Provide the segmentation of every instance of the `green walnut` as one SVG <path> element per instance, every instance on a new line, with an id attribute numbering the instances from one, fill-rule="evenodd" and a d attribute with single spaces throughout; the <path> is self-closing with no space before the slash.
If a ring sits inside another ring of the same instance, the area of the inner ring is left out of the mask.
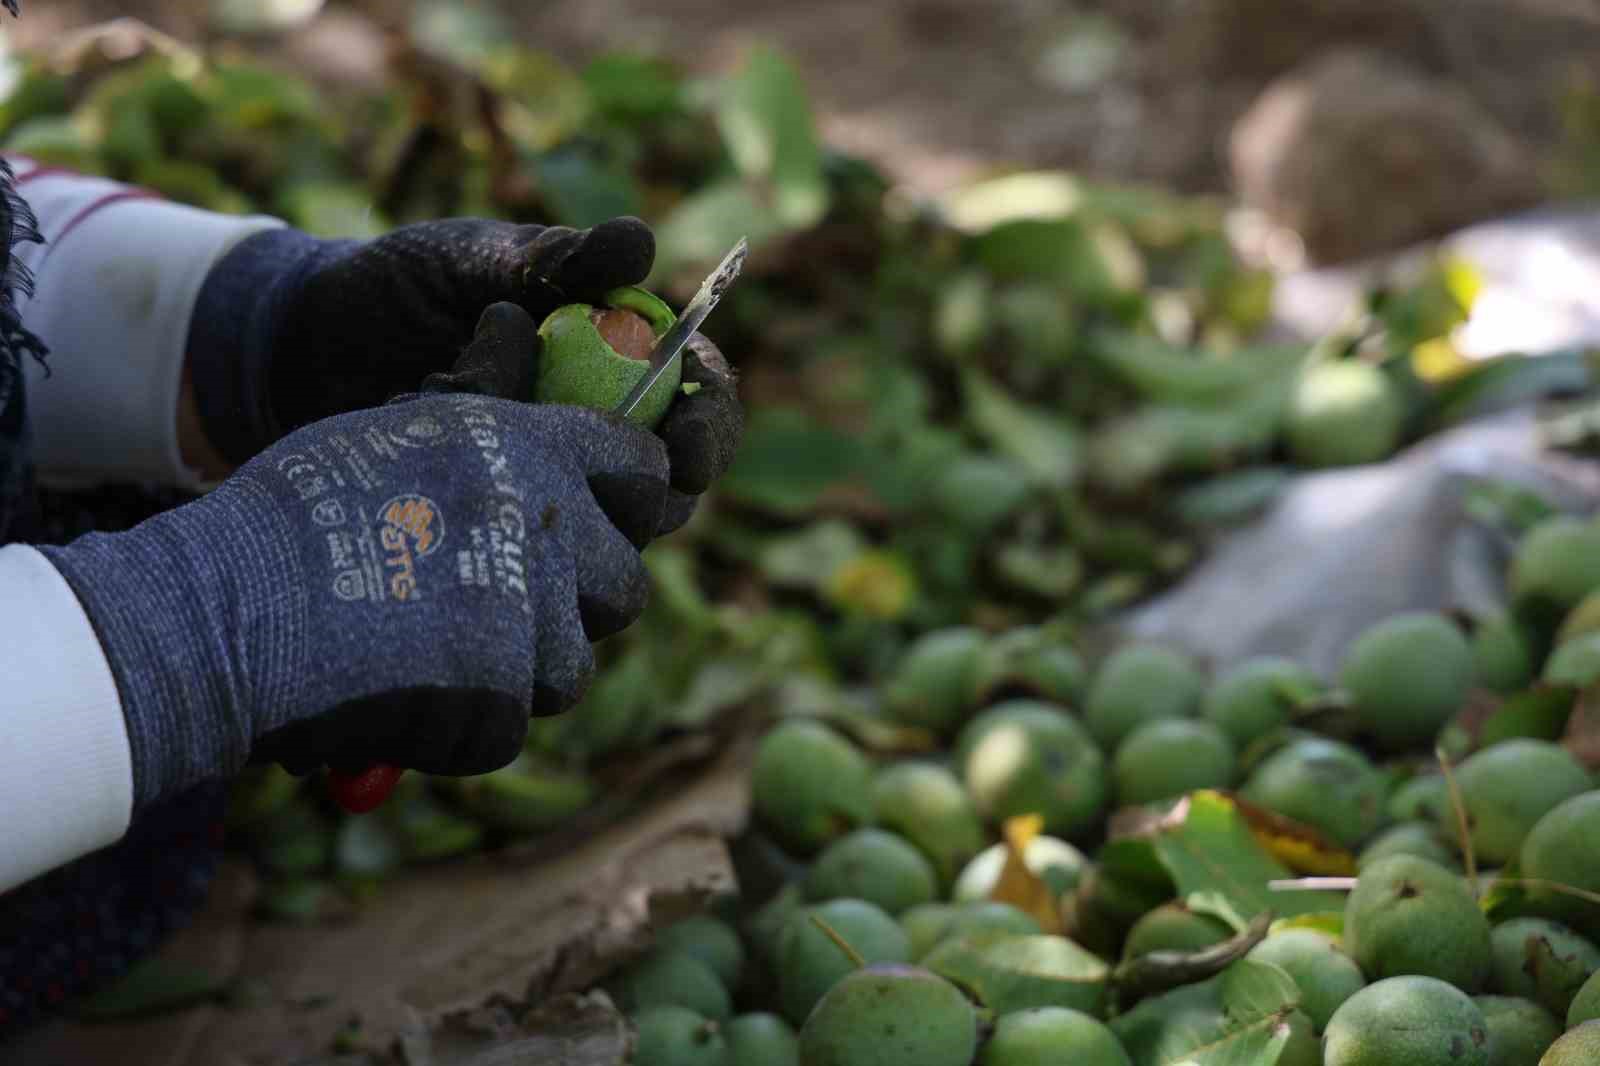
<path id="1" fill-rule="evenodd" d="M 1222 673 L 1206 692 L 1202 704 L 1202 715 L 1221 728 L 1240 751 L 1287 723 L 1300 699 L 1318 692 L 1324 687 L 1316 675 L 1293 661 L 1281 657 L 1262 656 L 1244 660 Z"/>
<path id="2" fill-rule="evenodd" d="M 1594 860 L 1600 853 L 1600 791 L 1589 791 L 1565 801 L 1542 816 L 1528 835 L 1520 852 L 1521 876 L 1546 883 L 1527 887 L 1527 901 L 1530 910 L 1562 921 L 1593 937 L 1600 937 L 1600 905 L 1550 888 L 1548 884 L 1567 886 L 1591 893 L 1600 892 L 1600 864 Z"/>
<path id="3" fill-rule="evenodd" d="M 956 986 L 931 972 L 909 965 L 875 964 L 847 975 L 825 994 L 804 1022 L 799 1037 L 802 1063 L 813 1066 L 969 1066 L 978 1046 L 978 1014 Z"/>
<path id="4" fill-rule="evenodd" d="M 736 931 L 725 922 L 709 914 L 702 914 L 689 917 L 674 923 L 655 935 L 655 947 L 661 951 L 681 951 L 698 959 L 713 970 L 727 989 L 738 986 L 744 966 L 744 948 Z"/>
<path id="5" fill-rule="evenodd" d="M 997 822 L 1019 815 L 1038 814 L 1043 818 L 1045 831 L 1067 837 L 1092 827 L 1107 804 L 1109 788 L 1104 756 L 1077 719 L 1049 704 L 1018 699 L 997 705 L 970 722 L 957 741 L 957 762 L 980 815 Z"/>
<path id="6" fill-rule="evenodd" d="M 1494 692 L 1512 694 L 1524 688 L 1532 681 L 1535 670 L 1535 654 L 1530 636 L 1509 613 L 1499 612 L 1478 620 L 1470 639 L 1475 679 L 1478 684 Z"/>
<path id="7" fill-rule="evenodd" d="M 631 286 L 613 290 L 604 296 L 604 307 L 578 303 L 562 306 L 545 318 L 538 331 L 542 341 L 534 397 L 537 402 L 575 405 L 607 410 L 614 409 L 650 370 L 649 357 L 655 344 L 677 320 L 675 314 L 664 302 L 644 289 Z M 667 411 L 681 384 L 681 361 L 676 361 L 647 393 L 627 419 L 643 428 L 654 428 Z"/>
<path id="8" fill-rule="evenodd" d="M 1600 969 L 1600 950 L 1590 941 L 1560 923 L 1544 919 L 1523 917 L 1508 920 L 1495 927 L 1491 934 L 1493 986 L 1502 993 L 1535 1001 L 1560 1017 L 1566 1016 L 1575 997 L 1586 981 Z"/>
<path id="9" fill-rule="evenodd" d="M 1554 1043 L 1539 1062 L 1538 1066 L 1591 1066 L 1600 1061 L 1600 1021 L 1590 1021 L 1570 1030 Z"/>
<path id="10" fill-rule="evenodd" d="M 933 902 L 913 906 L 899 916 L 899 922 L 909 941 L 911 961 L 917 961 L 945 938 L 954 923 L 959 911 L 958 907 L 949 903 Z"/>
<path id="11" fill-rule="evenodd" d="M 806 894 L 810 900 L 858 899 L 873 903 L 891 915 L 897 915 L 916 905 L 933 902 L 938 894 L 938 880 L 934 869 L 925 856 L 902 837 L 882 829 L 864 827 L 829 844 L 816 859 L 805 880 Z"/>
<path id="12" fill-rule="evenodd" d="M 764 1011 L 739 1015 L 723 1028 L 728 1050 L 728 1066 L 799 1066 L 800 1061 L 797 1035 L 791 1026 L 779 1016 Z"/>
<path id="13" fill-rule="evenodd" d="M 1145 723 L 1127 736 L 1116 750 L 1112 771 L 1117 801 L 1122 807 L 1149 804 L 1181 796 L 1194 790 L 1227 788 L 1234 779 L 1236 756 L 1233 743 L 1220 727 L 1209 721 L 1188 719 L 1160 719 Z"/>
<path id="14" fill-rule="evenodd" d="M 1286 427 L 1289 448 L 1295 460 L 1304 466 L 1319 467 L 1361 464 L 1383 459 L 1396 449 L 1403 434 L 1405 411 L 1401 396 L 1382 370 L 1365 362 L 1343 361 L 1317 364 L 1307 369 L 1297 384 L 1291 400 Z"/>
<path id="15" fill-rule="evenodd" d="M 656 1006 L 639 1011 L 633 1018 L 636 1030 L 635 1061 L 653 1066 L 727 1066 L 729 1060 L 727 1043 L 717 1022 L 706 1018 L 687 1008 L 676 1006 Z"/>
<path id="16" fill-rule="evenodd" d="M 1357 859 L 1358 871 L 1363 869 L 1380 859 L 1393 854 L 1411 855 L 1427 859 L 1453 871 L 1459 871 L 1460 864 L 1453 850 L 1434 823 L 1421 821 L 1404 821 L 1385 830 L 1364 847 Z"/>
<path id="17" fill-rule="evenodd" d="M 947 940 L 991 934 L 999 934 L 1023 936 L 1039 935 L 1044 932 L 1037 919 L 1013 905 L 997 901 L 982 900 L 965 903 L 956 908 L 952 921 L 944 935 Z"/>
<path id="18" fill-rule="evenodd" d="M 965 865 L 985 846 L 984 825 L 959 779 L 947 769 L 931 762 L 906 761 L 878 770 L 871 789 L 877 824 L 898 833 L 918 848 L 933 864 L 943 885 L 949 885 Z"/>
<path id="19" fill-rule="evenodd" d="M 1318 829 L 1346 847 L 1356 847 L 1377 828 L 1382 817 L 1385 783 L 1381 773 L 1359 749 L 1339 741 L 1314 736 L 1296 740 L 1272 753 L 1256 766 L 1239 792 L 1246 800 Z"/>
<path id="20" fill-rule="evenodd" d="M 1331 938 L 1308 929 L 1287 929 L 1268 936 L 1248 953 L 1247 958 L 1279 966 L 1293 978 L 1302 996 L 1301 1008 L 1319 1032 L 1325 1028 L 1337 1008 L 1367 984 L 1356 962 L 1337 947 Z"/>
<path id="21" fill-rule="evenodd" d="M 1131 1066 L 1131 1060 L 1115 1035 L 1106 1025 L 1087 1013 L 1066 1007 L 1036 1007 L 1013 1012 L 1000 1018 L 978 1061 L 979 1066 L 1057 1066 L 1067 1062 L 1083 1066 Z"/>
<path id="22" fill-rule="evenodd" d="M 1178 900 L 1161 905 L 1143 915 L 1129 931 L 1123 949 L 1123 959 L 1131 959 L 1157 951 L 1184 952 L 1198 951 L 1224 941 L 1232 935 L 1230 927 L 1215 917 L 1193 911 Z"/>
<path id="23" fill-rule="evenodd" d="M 1204 690 L 1205 680 L 1190 659 L 1168 648 L 1148 645 L 1136 645 L 1121 649 L 1110 656 L 1095 675 L 1087 699 L 1084 721 L 1097 742 L 1108 752 L 1113 752 L 1125 737 L 1140 725 L 1157 719 L 1190 716 L 1197 710 Z"/>
<path id="24" fill-rule="evenodd" d="M 613 992 L 616 1002 L 625 1011 L 634 1012 L 657 1006 L 677 1006 L 690 1009 L 702 1016 L 717 1021 L 727 1020 L 732 1014 L 731 1001 L 728 992 L 715 971 L 699 959 L 682 951 L 657 949 L 627 968 L 614 984 Z"/>
<path id="25" fill-rule="evenodd" d="M 1560 1024 L 1548 1011 L 1534 1002 L 1516 996 L 1482 995 L 1473 999 L 1483 1014 L 1488 1032 L 1488 1066 L 1537 1066 L 1541 1057 L 1562 1032 Z"/>
<path id="26" fill-rule="evenodd" d="M 1571 1001 L 1566 1016 L 1566 1028 L 1573 1028 L 1587 1021 L 1600 1020 L 1600 971 L 1596 971 L 1585 981 Z"/>
<path id="27" fill-rule="evenodd" d="M 1340 671 L 1341 684 L 1350 694 L 1358 721 L 1385 749 L 1395 750 L 1427 744 L 1460 709 L 1473 681 L 1474 664 L 1470 645 L 1459 627 L 1437 614 L 1417 612 L 1393 616 L 1361 633 L 1346 652 Z"/>
<path id="28" fill-rule="evenodd" d="M 869 963 L 910 961 L 910 939 L 895 919 L 875 905 L 862 900 L 840 899 L 804 908 L 791 915 L 782 929 L 777 952 L 778 995 L 783 1014 L 794 1024 L 803 1024 L 823 995 L 856 967 L 855 961 L 811 919 L 817 917 Z"/>
<path id="29" fill-rule="evenodd" d="M 1481 1009 L 1466 993 L 1439 979 L 1423 976 L 1400 976 L 1377 981 L 1352 995 L 1333 1015 L 1324 1032 L 1323 1051 L 1326 1066 L 1488 1066 L 1488 1029 Z"/>
<path id="30" fill-rule="evenodd" d="M 924 634 L 909 646 L 886 685 L 884 693 L 887 711 L 896 721 L 945 733 L 959 726 L 976 702 L 987 639 L 983 631 L 970 627 L 953 627 Z"/>
<path id="31" fill-rule="evenodd" d="M 1600 678 L 1600 633 L 1591 632 L 1576 637 L 1557 646 L 1546 662 L 1541 677 L 1548 684 L 1586 687 Z"/>
<path id="32" fill-rule="evenodd" d="M 1588 790 L 1589 774 L 1582 764 L 1562 746 L 1547 741 L 1519 738 L 1499 742 L 1468 757 L 1456 771 L 1475 854 L 1485 862 L 1499 864 L 1514 858 L 1538 819 L 1561 803 Z M 1446 833 L 1456 833 L 1454 811 L 1440 811 L 1439 824 Z"/>
<path id="33" fill-rule="evenodd" d="M 1521 612 L 1558 621 L 1600 585 L 1600 525 L 1563 515 L 1547 519 L 1530 529 L 1518 544 L 1508 578 L 1513 602 Z"/>
<path id="34" fill-rule="evenodd" d="M 751 773 L 752 804 L 759 820 L 787 846 L 804 854 L 812 854 L 832 840 L 871 820 L 871 764 L 849 741 L 825 725 L 815 721 L 791 720 L 778 725 L 763 738 L 755 755 Z"/>
<path id="35" fill-rule="evenodd" d="M 1414 856 L 1393 855 L 1366 866 L 1346 901 L 1343 946 L 1367 976 L 1378 978 L 1417 974 L 1447 981 L 1467 992 L 1477 992 L 1489 974 L 1491 963 L 1490 924 L 1464 879 L 1439 865 Z"/>

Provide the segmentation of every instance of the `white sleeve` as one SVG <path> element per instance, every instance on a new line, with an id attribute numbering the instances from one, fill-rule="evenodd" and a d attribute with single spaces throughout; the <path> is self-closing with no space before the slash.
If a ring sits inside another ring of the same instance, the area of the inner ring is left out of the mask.
<path id="1" fill-rule="evenodd" d="M 16 545 L 0 548 L 0 600 L 19 618 L 0 645 L 0 812 L 4 812 L 5 828 L 0 834 L 0 893 L 121 838 L 130 824 L 133 790 L 130 747 L 115 682 L 99 642 L 72 589 L 43 555 L 31 547 Z"/>
<path id="2" fill-rule="evenodd" d="M 198 488 L 201 480 L 180 460 L 177 414 L 190 320 L 201 287 L 211 267 L 241 239 L 286 223 L 266 216 L 235 217 L 166 202 L 150 192 L 107 179 L 86 176 L 13 157 L 18 192 L 36 213 L 45 242 L 20 244 L 14 254 L 34 273 L 35 294 L 17 301 L 23 324 L 51 349 L 45 367 L 25 359 L 33 461 L 42 484 L 63 485 L 124 481 Z"/>

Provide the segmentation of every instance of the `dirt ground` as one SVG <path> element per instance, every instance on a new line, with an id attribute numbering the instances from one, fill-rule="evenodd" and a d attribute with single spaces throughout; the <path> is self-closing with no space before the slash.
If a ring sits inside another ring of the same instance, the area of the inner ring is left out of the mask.
<path id="1" fill-rule="evenodd" d="M 1227 191 L 1226 142 L 1229 129 L 1269 81 L 1319 52 L 1339 45 L 1371 46 L 1460 85 L 1539 151 L 1559 139 L 1555 87 L 1586 63 L 1600 71 L 1600 3 L 1590 0 L 1310 0 L 947 0 L 740 0 L 549 0 L 523 5 L 501 0 L 498 8 L 526 41 L 577 61 L 606 47 L 630 46 L 662 51 L 703 72 L 724 69 L 754 41 L 774 42 L 796 58 L 807 75 L 825 133 L 835 144 L 873 159 L 918 191 L 933 192 L 995 164 L 1062 166 L 1103 177 L 1150 181 L 1195 191 Z M 183 39 L 197 39 L 206 27 L 207 0 L 24 0 L 24 17 L 2 31 L 16 45 L 38 45 L 76 26 L 131 15 Z M 353 11 L 389 19 L 408 8 L 401 0 L 330 0 L 323 22 L 348 21 Z"/>

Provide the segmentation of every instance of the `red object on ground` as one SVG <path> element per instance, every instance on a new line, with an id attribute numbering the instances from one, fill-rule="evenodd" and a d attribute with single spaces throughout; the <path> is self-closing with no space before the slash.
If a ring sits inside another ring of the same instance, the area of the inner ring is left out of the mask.
<path id="1" fill-rule="evenodd" d="M 348 775 L 330 770 L 329 777 L 331 790 L 335 800 L 347 812 L 357 814 L 369 812 L 380 806 L 388 799 L 403 772 L 402 768 L 378 763 L 355 775 Z"/>

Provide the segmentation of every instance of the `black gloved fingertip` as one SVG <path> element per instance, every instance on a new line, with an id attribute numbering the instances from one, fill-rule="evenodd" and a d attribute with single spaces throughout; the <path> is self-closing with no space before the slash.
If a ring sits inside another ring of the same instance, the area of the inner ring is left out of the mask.
<path id="1" fill-rule="evenodd" d="M 600 473 L 589 478 L 589 485 L 597 503 L 612 523 L 634 547 L 641 550 L 656 537 L 660 528 L 668 489 L 666 482 L 658 478 L 636 473 Z"/>

